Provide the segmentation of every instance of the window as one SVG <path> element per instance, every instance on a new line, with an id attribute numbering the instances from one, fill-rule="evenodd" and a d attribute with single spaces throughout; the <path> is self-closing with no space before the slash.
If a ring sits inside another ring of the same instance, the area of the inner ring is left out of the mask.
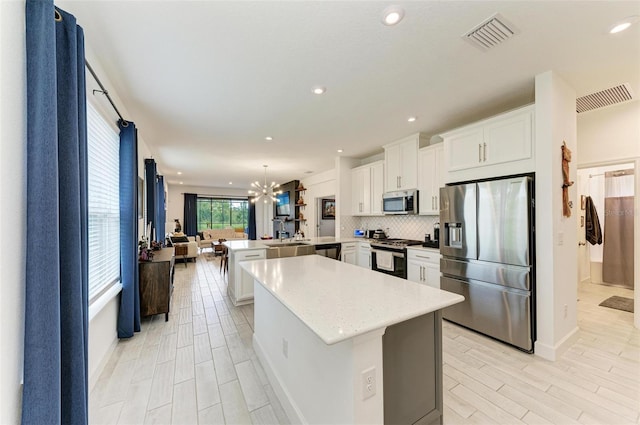
<path id="1" fill-rule="evenodd" d="M 89 267 L 88 272 L 89 298 L 90 302 L 99 295 L 112 284 L 120 280 L 120 248 L 119 187 L 119 135 L 87 101 L 88 173 L 88 213 Z"/>
<path id="2" fill-rule="evenodd" d="M 197 228 L 199 232 L 205 229 L 213 229 L 236 228 L 245 230 L 248 226 L 248 200 L 198 197 L 197 202 Z"/>

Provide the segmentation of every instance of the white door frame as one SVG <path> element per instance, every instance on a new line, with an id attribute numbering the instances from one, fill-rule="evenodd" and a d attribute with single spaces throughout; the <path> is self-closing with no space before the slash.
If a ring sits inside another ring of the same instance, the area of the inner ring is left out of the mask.
<path id="1" fill-rule="evenodd" d="M 640 280 L 640 206 L 639 202 L 640 174 L 640 157 L 631 158 L 581 164 L 578 164 L 578 169 L 593 168 L 614 165 L 634 163 L 634 266 L 634 326 L 640 329 L 640 288 L 637 284 Z"/>

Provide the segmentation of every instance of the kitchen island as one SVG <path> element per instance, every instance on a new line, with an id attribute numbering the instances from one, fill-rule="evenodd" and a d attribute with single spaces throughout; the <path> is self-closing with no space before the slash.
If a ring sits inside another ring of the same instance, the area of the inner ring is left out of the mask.
<path id="1" fill-rule="evenodd" d="M 285 243 L 296 242 L 305 245 L 319 245 L 333 243 L 351 242 L 355 240 L 354 238 L 343 239 L 332 237 L 318 237 L 296 241 L 291 239 L 287 239 L 281 242 L 277 239 L 267 240 L 232 240 L 223 242 L 223 245 L 228 249 L 229 257 L 228 295 L 235 306 L 252 303 L 253 301 L 253 278 L 240 268 L 240 264 L 245 261 L 249 261 L 267 258 L 266 251 L 269 247 L 276 247 Z"/>
<path id="2" fill-rule="evenodd" d="M 442 380 L 441 309 L 464 300 L 461 296 L 316 255 L 244 262 L 241 267 L 254 277 L 254 348 L 277 395 L 293 423 L 342 424 L 421 423 L 442 423 Z"/>

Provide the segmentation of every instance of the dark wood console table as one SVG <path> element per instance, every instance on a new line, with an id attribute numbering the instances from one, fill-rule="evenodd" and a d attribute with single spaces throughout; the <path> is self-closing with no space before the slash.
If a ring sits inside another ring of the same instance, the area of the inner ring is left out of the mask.
<path id="1" fill-rule="evenodd" d="M 170 304 L 173 285 L 174 252 L 173 248 L 165 248 L 158 251 L 154 251 L 154 256 L 152 261 L 139 261 L 139 282 L 140 304 L 140 312 L 141 316 L 146 316 L 165 313 L 165 321 L 168 321 L 168 315 L 170 308 Z"/>

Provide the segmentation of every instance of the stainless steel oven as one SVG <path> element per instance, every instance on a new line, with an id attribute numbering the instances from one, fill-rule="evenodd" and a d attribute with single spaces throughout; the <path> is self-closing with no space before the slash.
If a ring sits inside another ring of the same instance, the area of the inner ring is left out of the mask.
<path id="1" fill-rule="evenodd" d="M 400 239 L 383 239 L 371 242 L 371 250 L 372 270 L 378 271 L 387 274 L 401 278 L 406 279 L 407 275 L 406 246 L 417 245 L 422 243 L 421 241 Z"/>
<path id="2" fill-rule="evenodd" d="M 392 250 L 385 248 L 371 248 L 372 270 L 392 275 L 398 277 L 406 279 L 407 275 L 406 264 L 406 252 L 404 249 L 400 251 Z M 390 260 L 386 260 L 388 256 L 391 256 Z M 378 263 L 380 257 L 381 264 Z"/>

